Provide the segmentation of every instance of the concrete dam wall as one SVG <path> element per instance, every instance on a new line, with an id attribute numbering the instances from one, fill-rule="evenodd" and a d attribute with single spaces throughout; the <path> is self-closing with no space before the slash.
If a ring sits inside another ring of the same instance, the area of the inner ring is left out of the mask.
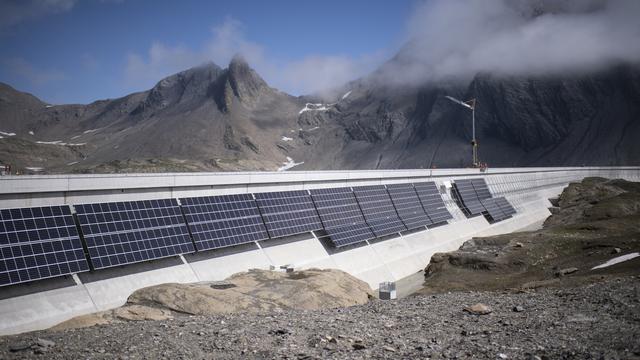
<path id="1" fill-rule="evenodd" d="M 75 316 L 114 308 L 123 304 L 131 293 L 140 288 L 168 282 L 184 283 L 221 280 L 234 273 L 254 268 L 266 269 L 287 266 L 299 269 L 316 267 L 341 269 L 367 282 L 374 290 L 382 281 L 398 281 L 423 269 L 435 252 L 455 250 L 465 241 L 475 236 L 485 236 L 536 228 L 550 215 L 548 199 L 557 196 L 568 183 L 592 176 L 640 181 L 640 167 L 597 168 L 584 167 L 580 168 L 517 168 L 491 169 L 482 173 L 475 169 L 285 172 L 263 173 L 254 172 L 231 173 L 25 176 L 0 177 L 0 209 L 129 201 L 138 200 L 174 199 L 232 194 L 253 194 L 278 191 L 305 190 L 430 182 L 434 182 L 445 206 L 452 218 L 443 223 L 400 232 L 342 247 L 333 246 L 326 232 L 312 231 L 291 236 L 276 237 L 203 251 L 199 251 L 102 269 L 87 271 L 0 287 L 0 334 L 10 334 L 46 328 Z M 504 197 L 516 210 L 514 216 L 493 223 L 488 216 L 470 216 L 464 212 L 454 195 L 456 180 L 483 178 L 493 197 Z"/>

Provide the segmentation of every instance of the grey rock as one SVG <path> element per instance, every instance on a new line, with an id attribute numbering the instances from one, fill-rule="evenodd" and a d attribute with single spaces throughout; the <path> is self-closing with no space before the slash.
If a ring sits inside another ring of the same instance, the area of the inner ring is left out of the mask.
<path id="1" fill-rule="evenodd" d="M 486 315 L 491 313 L 492 309 L 486 305 L 481 303 L 478 303 L 464 308 L 463 310 L 471 314 L 478 315 Z"/>
<path id="2" fill-rule="evenodd" d="M 50 340 L 41 338 L 38 338 L 35 345 L 36 345 L 43 348 L 55 347 L 56 343 Z"/>
<path id="3" fill-rule="evenodd" d="M 15 342 L 17 343 L 13 343 L 8 346 L 8 350 L 11 352 L 17 352 L 29 349 L 32 345 L 32 343 L 26 342 Z"/>
<path id="4" fill-rule="evenodd" d="M 515 312 L 523 312 L 525 309 L 521 306 L 514 306 L 512 310 Z"/>
<path id="5" fill-rule="evenodd" d="M 578 271 L 579 269 L 575 267 L 569 267 L 571 268 L 566 268 L 556 271 L 555 274 L 556 277 L 560 277 L 574 273 Z"/>

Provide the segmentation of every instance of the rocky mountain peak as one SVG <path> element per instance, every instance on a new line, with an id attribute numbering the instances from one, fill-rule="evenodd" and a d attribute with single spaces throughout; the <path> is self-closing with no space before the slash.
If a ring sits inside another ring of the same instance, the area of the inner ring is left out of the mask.
<path id="1" fill-rule="evenodd" d="M 228 82 L 235 96 L 239 98 L 241 102 L 250 102 L 258 96 L 261 91 L 268 88 L 268 86 L 264 80 L 260 77 L 256 71 L 252 69 L 241 55 L 238 54 L 234 56 L 229 65 L 228 72 Z"/>
<path id="2" fill-rule="evenodd" d="M 148 93 L 147 97 L 137 108 L 133 110 L 132 115 L 162 109 L 174 104 L 201 100 L 207 97 L 211 87 L 223 73 L 223 69 L 211 61 L 189 69 L 169 76 L 158 82 Z"/>
<path id="3" fill-rule="evenodd" d="M 219 77 L 223 70 L 219 66 L 212 62 L 208 62 L 189 69 L 169 76 L 158 82 L 151 91 L 162 91 L 162 89 L 175 88 L 180 88 L 184 89 L 188 88 L 204 90 Z"/>

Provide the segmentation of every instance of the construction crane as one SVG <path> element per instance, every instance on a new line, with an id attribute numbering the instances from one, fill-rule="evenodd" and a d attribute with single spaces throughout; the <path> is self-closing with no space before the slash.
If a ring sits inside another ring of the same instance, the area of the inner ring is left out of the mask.
<path id="1" fill-rule="evenodd" d="M 472 112 L 472 139 L 471 143 L 472 147 L 472 163 L 473 167 L 477 168 L 481 167 L 478 157 L 478 143 L 476 139 L 475 126 L 475 112 L 476 100 L 475 98 L 467 101 L 462 101 L 450 96 L 444 96 L 448 99 L 462 106 L 471 110 Z"/>

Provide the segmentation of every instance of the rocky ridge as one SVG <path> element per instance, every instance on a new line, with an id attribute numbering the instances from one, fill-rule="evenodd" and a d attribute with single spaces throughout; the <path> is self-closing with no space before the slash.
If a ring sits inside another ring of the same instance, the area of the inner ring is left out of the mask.
<path id="1" fill-rule="evenodd" d="M 22 172 L 140 172 L 187 171 L 275 170 L 292 161 L 296 170 L 461 167 L 470 166 L 471 113 L 447 100 L 445 95 L 478 100 L 476 118 L 481 160 L 492 166 L 640 165 L 640 146 L 636 140 L 640 135 L 640 65 L 622 64 L 588 72 L 550 76 L 505 76 L 478 74 L 468 81 L 460 79 L 402 86 L 385 82 L 377 72 L 336 89 L 334 96 L 291 96 L 270 87 L 242 57 L 236 55 L 226 69 L 210 62 L 165 78 L 149 90 L 114 99 L 101 100 L 87 105 L 50 105 L 3 84 L 0 88 L 0 161 Z M 395 58 L 381 68 L 400 60 Z"/>

